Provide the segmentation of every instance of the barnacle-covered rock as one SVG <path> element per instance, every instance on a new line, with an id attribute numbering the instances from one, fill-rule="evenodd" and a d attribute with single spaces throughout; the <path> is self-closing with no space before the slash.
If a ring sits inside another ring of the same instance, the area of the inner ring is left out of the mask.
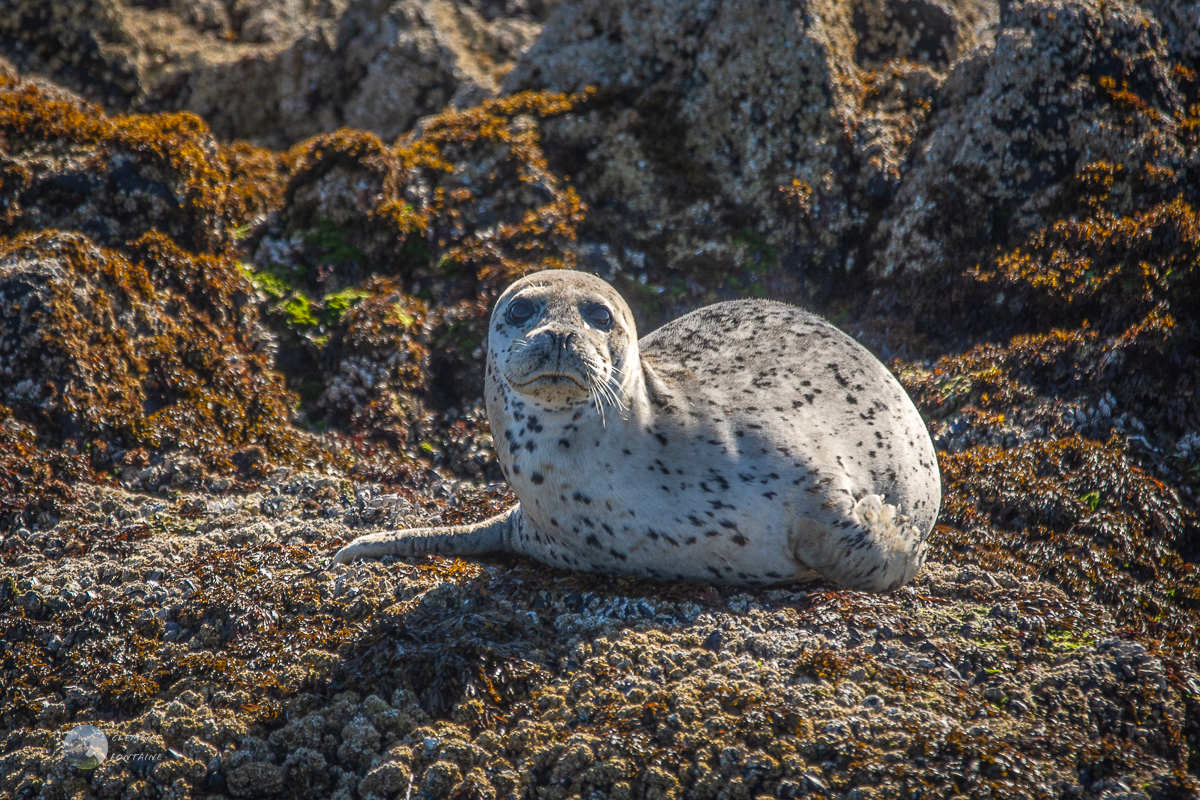
<path id="1" fill-rule="evenodd" d="M 57 82 L 74 88 L 92 100 L 110 107 L 121 107 L 137 94 L 139 82 L 135 64 L 136 46 L 123 27 L 123 10 L 118 0 L 69 0 L 65 2 L 45 3 L 38 0 L 16 0 L 5 4 L 0 13 L 0 51 L 22 71 L 53 75 Z"/>
<path id="2" fill-rule="evenodd" d="M 358 287 L 361 297 L 343 315 L 330 335 L 330 342 L 321 350 L 328 372 L 323 381 L 325 388 L 317 402 L 328 419 L 352 416 L 351 425 L 358 427 L 370 420 L 366 427 L 382 432 L 379 425 L 391 417 L 403 419 L 405 415 L 421 416 L 418 408 L 404 409 L 403 405 L 428 392 L 428 352 L 423 344 L 426 312 L 423 304 L 403 292 L 398 280 L 373 277 Z"/>
<path id="3" fill-rule="evenodd" d="M 920 271 L 973 266 L 998 246 L 1009 247 L 1057 219 L 1090 211 L 1098 194 L 1104 196 L 1111 213 L 1124 216 L 1159 197 L 1172 195 L 1200 168 L 1195 148 L 1194 111 L 1195 73 L 1174 63 L 1162 25 L 1152 13 L 1130 4 L 1103 5 L 1083 0 L 1014 4 L 1004 16 L 993 50 L 980 50 L 956 63 L 940 93 L 938 109 L 928 121 L 931 129 L 876 234 L 880 251 L 869 269 L 878 275 L 900 270 Z"/>
<path id="4" fill-rule="evenodd" d="M 249 761 L 231 770 L 226 778 L 226 783 L 232 796 L 240 798 L 250 798 L 269 797 L 277 794 L 284 786 L 283 773 L 277 765 L 269 762 Z"/>
<path id="5" fill-rule="evenodd" d="M 147 234 L 133 244 L 133 257 L 98 247 L 81 234 L 48 232 L 5 239 L 0 250 L 0 365 L 4 388 L 3 402 L 18 416 L 36 425 L 47 442 L 77 449 L 185 448 L 212 461 L 230 458 L 234 450 L 257 443 L 277 458 L 296 458 L 303 449 L 301 437 L 288 426 L 290 397 L 280 378 L 269 370 L 269 338 L 247 310 L 249 284 L 227 259 L 186 254 L 160 234 Z"/>
<path id="6" fill-rule="evenodd" d="M 252 138 L 281 148 L 345 124 L 372 131 L 390 141 L 409 130 L 418 117 L 439 112 L 449 105 L 467 107 L 495 94 L 498 80 L 537 35 L 554 2 L 483 2 L 479 0 L 405 0 L 393 3 L 301 3 L 278 0 L 182 0 L 161 3 L 127 0 L 44 4 L 34 1 L 9 3 L 0 13 L 0 51 L 24 71 L 43 73 L 116 111 L 181 110 L 203 115 L 222 137 Z"/>
<path id="7" fill-rule="evenodd" d="M 3 175 L 4 230 L 8 233 L 52 228 L 79 231 L 105 246 L 123 245 L 150 231 L 162 231 L 190 250 L 219 251 L 233 239 L 234 229 L 263 213 L 278 195 L 282 164 L 280 157 L 244 145 L 222 146 L 211 137 L 206 123 L 192 114 L 109 116 L 75 96 L 44 82 L 0 76 L 0 134 L 4 134 L 0 165 Z"/>
<path id="8" fill-rule="evenodd" d="M 1194 561 L 1200 526 L 1195 504 L 1195 481 L 1187 476 L 1192 462 L 1175 455 L 1194 424 L 1196 335 L 1164 312 L 1166 299 L 1135 325 L 1103 335 L 1093 327 L 1014 337 L 1006 344 L 981 344 L 962 354 L 945 356 L 930 365 L 897 364 L 899 377 L 928 419 L 946 486 L 938 536 L 932 538 L 937 557 L 1046 577 L 1078 598 L 1088 597 L 1110 606 L 1121 622 L 1191 651 L 1195 648 L 1200 577 Z M 1144 295 L 1131 292 L 1105 302 L 1114 323 L 1148 300 Z M 1178 238 L 1170 238 L 1170 249 L 1193 256 L 1177 277 L 1185 287 L 1196 259 Z"/>
<path id="9" fill-rule="evenodd" d="M 120 708 L 120 716 L 100 721 L 111 738 L 136 733 L 138 751 L 182 754 L 154 770 L 197 793 L 220 789 L 235 796 L 264 796 L 283 787 L 296 796 L 328 796 L 340 786 L 377 796 L 683 797 L 788 796 L 819 791 L 890 795 L 921 784 L 946 797 L 985 791 L 1081 793 L 1110 780 L 1152 794 L 1197 791 L 1183 765 L 1200 677 L 1174 650 L 1123 627 L 1100 605 L 1005 564 L 930 565 L 911 587 L 883 597 L 813 587 L 753 590 L 632 582 L 550 572 L 537 565 L 470 563 L 438 558 L 310 572 L 307 565 L 325 546 L 301 543 L 304 529 L 316 526 L 329 541 L 354 535 L 339 519 L 280 519 L 271 526 L 256 523 L 253 496 L 188 521 L 185 533 L 146 533 L 119 566 L 107 559 L 122 543 L 103 531 L 102 511 L 72 524 L 91 545 L 77 557 L 39 561 L 37 582 L 18 571 L 0 587 L 0 647 L 13 666 L 0 693 L 0 713 L 10 730 L 0 791 L 12 792 L 34 780 L 61 788 L 68 776 L 43 767 L 55 736 L 33 721 L 56 702 L 71 724 L 91 720 L 100 709 Z M 162 628 L 99 639 L 72 639 L 79 612 L 72 604 L 48 608 L 33 627 L 14 614 L 27 594 L 51 598 L 84 590 L 96 593 L 84 613 L 102 631 L 123 629 L 152 609 L 168 609 Z M 316 646 L 340 655 L 296 664 Z M 129 766 L 112 772 L 119 786 L 138 779 Z M 119 496 L 117 490 L 100 490 L 97 507 Z M 309 478 L 270 485 L 281 492 Z"/>
<path id="10" fill-rule="evenodd" d="M 647 274 L 675 294 L 718 288 L 729 279 L 757 281 L 766 273 L 818 280 L 830 267 L 849 267 L 862 259 L 862 234 L 892 193 L 920 125 L 928 113 L 946 68 L 977 42 L 996 10 L 987 3 L 816 2 L 789 4 L 657 2 L 616 4 L 583 0 L 565 3 L 506 79 L 505 87 L 576 91 L 591 84 L 598 87 L 597 102 L 546 125 L 547 144 L 557 166 L 577 179 L 592 210 L 585 231 L 596 270 Z"/>
<path id="11" fill-rule="evenodd" d="M 0 403 L 0 491 L 5 499 L 0 506 L 0 529 L 13 531 L 34 525 L 40 519 L 46 522 L 59 519 L 68 511 L 76 497 L 69 484 L 93 477 L 91 464 L 86 456 L 57 449 L 45 449 L 38 446 L 38 432 L 36 427 L 14 415 L 11 409 Z M 18 543 L 14 538 L 5 545 L 11 550 Z"/>
<path id="12" fill-rule="evenodd" d="M 404 274 L 410 285 L 422 285 L 442 302 L 473 297 L 474 280 L 504 280 L 534 266 L 572 266 L 575 225 L 582 219 L 582 207 L 573 187 L 549 168 L 540 145 L 539 120 L 561 115 L 584 100 L 587 95 L 525 93 L 488 102 L 465 112 L 448 111 L 428 121 L 418 134 L 390 148 L 371 133 L 344 130 L 314 138 L 294 148 L 296 163 L 286 187 L 284 230 L 324 236 L 312 242 L 333 266 L 355 259 L 359 268 Z"/>

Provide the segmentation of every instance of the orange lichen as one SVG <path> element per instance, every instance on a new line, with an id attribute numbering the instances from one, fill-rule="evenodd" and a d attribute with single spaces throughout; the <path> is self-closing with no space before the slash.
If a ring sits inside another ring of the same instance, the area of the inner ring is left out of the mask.
<path id="1" fill-rule="evenodd" d="M 1176 492 L 1131 462 L 1116 441 L 1105 444 L 1075 436 L 1061 440 L 1030 443 L 1009 449 L 985 445 L 940 458 L 944 485 L 942 524 L 933 538 L 935 560 L 971 561 L 991 569 L 1004 569 L 1053 581 L 1079 598 L 1094 598 L 1113 608 L 1121 621 L 1194 653 L 1200 642 L 1200 604 L 1200 568 L 1183 560 L 1176 539 L 1197 525 L 1195 513 L 1184 506 Z"/>
<path id="2" fill-rule="evenodd" d="M 17 382 L 28 381 L 28 401 L 17 406 L 57 441 L 74 440 L 79 447 L 93 441 L 116 447 L 187 448 L 215 464 L 229 458 L 234 449 L 257 444 L 276 459 L 298 459 L 310 449 L 288 423 L 293 399 L 257 348 L 253 317 L 245 307 L 251 287 L 228 258 L 188 255 L 160 233 L 147 234 L 132 244 L 133 260 L 117 252 L 98 248 L 79 234 L 46 232 L 0 241 L 0 253 L 12 263 L 54 263 L 63 272 L 10 271 L 6 278 L 29 283 L 42 299 L 21 319 L 12 318 L 17 330 L 37 331 L 36 341 L 23 342 L 7 366 Z"/>
<path id="3" fill-rule="evenodd" d="M 1178 197 L 1126 218 L 1099 211 L 1089 218 L 1060 220 L 1032 235 L 1023 246 L 998 256 L 989 269 L 977 269 L 973 275 L 1009 295 L 1016 295 L 1027 310 L 1048 321 L 1063 322 L 1090 317 L 1104 319 L 1107 326 L 1131 322 L 1131 317 L 1164 303 L 1175 315 L 1192 320 L 1200 297 L 1200 218 L 1193 206 Z M 1107 188 L 1111 186 L 1113 169 L 1101 169 L 1106 165 L 1093 165 L 1090 182 L 1103 188 L 1097 202 L 1102 202 Z"/>
<path id="4" fill-rule="evenodd" d="M 203 120 L 189 113 L 108 116 L 95 107 L 31 82 L 23 82 L 0 88 L 0 133 L 9 152 L 18 152 L 46 142 L 59 149 L 82 148 L 94 151 L 109 162 L 119 153 L 133 157 L 142 175 L 167 182 L 177 207 L 167 218 L 149 224 L 142 220 L 139 233 L 162 225 L 189 248 L 217 251 L 230 243 L 232 231 L 278 201 L 283 162 L 280 157 L 249 145 L 221 146 L 214 140 Z M 32 189 L 33 175 L 17 170 L 18 189 Z"/>

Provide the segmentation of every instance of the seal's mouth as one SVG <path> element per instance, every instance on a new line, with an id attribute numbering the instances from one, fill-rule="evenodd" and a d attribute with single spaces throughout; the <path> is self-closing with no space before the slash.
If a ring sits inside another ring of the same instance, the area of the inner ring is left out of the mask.
<path id="1" fill-rule="evenodd" d="M 521 389 L 548 386 L 566 386 L 573 385 L 586 391 L 587 387 L 578 375 L 562 372 L 541 372 L 522 382 L 513 384 L 516 388 Z"/>

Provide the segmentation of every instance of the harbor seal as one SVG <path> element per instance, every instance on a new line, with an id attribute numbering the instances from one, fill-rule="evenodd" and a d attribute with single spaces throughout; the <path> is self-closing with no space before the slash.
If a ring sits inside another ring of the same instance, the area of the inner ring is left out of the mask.
<path id="1" fill-rule="evenodd" d="M 822 318 L 784 303 L 756 300 L 723 302 L 695 310 L 638 340 L 631 310 L 612 286 L 587 273 L 552 269 L 517 280 L 499 299 L 491 317 L 486 375 L 486 404 L 499 462 L 520 503 L 479 524 L 387 532 L 360 537 L 336 553 L 334 563 L 393 555 L 518 553 L 555 566 L 598 573 L 762 586 L 822 578 L 859 591 L 891 591 L 911 580 L 921 567 L 942 494 L 933 445 L 917 409 L 892 374 L 862 346 Z"/>

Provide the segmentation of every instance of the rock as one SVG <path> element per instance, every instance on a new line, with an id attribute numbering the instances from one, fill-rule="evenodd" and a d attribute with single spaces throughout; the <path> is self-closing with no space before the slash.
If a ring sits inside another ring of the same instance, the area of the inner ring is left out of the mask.
<path id="1" fill-rule="evenodd" d="M 355 767 L 359 767 L 369 764 L 378 751 L 380 743 L 380 733 L 364 716 L 357 716 L 341 729 L 341 735 L 342 743 L 337 754 L 339 762 Z"/>
<path id="2" fill-rule="evenodd" d="M 592 210 L 584 235 L 600 239 L 599 250 L 619 242 L 606 231 L 621 230 L 620 246 L 602 257 L 630 274 L 677 275 L 718 286 L 727 275 L 751 280 L 765 272 L 815 280 L 831 267 L 840 272 L 864 258 L 859 246 L 868 215 L 879 212 L 891 195 L 911 146 L 949 65 L 983 38 L 997 11 L 991 3 L 808 3 L 785 5 L 674 2 L 616 3 L 583 0 L 564 4 L 505 80 L 505 89 L 542 88 L 575 91 L 593 83 L 600 91 L 596 105 L 547 125 L 547 146 L 560 155 L 560 168 L 576 177 Z"/>
<path id="3" fill-rule="evenodd" d="M 269 762 L 251 761 L 231 771 L 225 778 L 231 795 L 246 798 L 268 797 L 280 791 L 284 787 L 283 773 L 277 765 Z"/>
<path id="4" fill-rule="evenodd" d="M 1142 165 L 1159 163 L 1179 171 L 1160 174 L 1156 180 L 1173 184 L 1187 173 L 1180 169 L 1197 157 L 1182 130 L 1165 120 L 1182 115 L 1186 101 L 1179 73 L 1174 71 L 1163 24 L 1151 13 L 1132 5 L 1100 6 L 1087 1 L 1014 4 L 1003 20 L 992 50 L 979 50 L 955 64 L 941 90 L 938 109 L 929 119 L 930 133 L 919 150 L 876 234 L 880 252 L 870 268 L 878 275 L 899 270 L 938 270 L 975 263 L 993 247 L 1017 242 L 1081 205 L 1078 196 L 1092 169 L 1115 170 L 1111 178 L 1096 174 L 1096 180 L 1115 180 L 1105 192 L 1115 213 L 1127 214 L 1138 195 L 1130 187 Z"/>
<path id="5" fill-rule="evenodd" d="M 361 795 L 393 796 L 409 787 L 412 779 L 409 770 L 402 764 L 394 761 L 390 761 L 379 765 L 370 771 L 359 784 L 358 790 Z"/>
<path id="6" fill-rule="evenodd" d="M 136 0 L 107 0 L 101 3 L 42 4 L 34 2 L 11 4 L 0 15 L 0 51 L 21 70 L 44 73 L 116 111 L 186 110 L 203 115 L 219 136 L 248 138 L 280 147 L 344 125 L 370 130 L 389 141 L 408 131 L 419 117 L 440 112 L 445 106 L 468 107 L 496 94 L 497 80 L 537 35 L 554 2 L 468 2 L 464 0 L 403 0 L 391 3 L 368 0 L 301 3 L 284 0 L 177 0 L 148 7 Z"/>
<path id="7" fill-rule="evenodd" d="M 318 751 L 304 746 L 290 751 L 283 763 L 284 780 L 292 796 L 307 798 L 320 798 L 326 796 L 329 779 L 326 758 Z"/>
<path id="8" fill-rule="evenodd" d="M 159 234 L 147 234 L 135 244 L 136 261 L 116 251 L 100 249 L 80 234 L 49 233 L 25 235 L 3 241 L 0 263 L 0 371 L 6 389 L 0 400 L 13 410 L 52 429 L 59 442 L 75 441 L 80 449 L 87 443 L 108 453 L 144 445 L 188 448 L 209 459 L 227 458 L 253 435 L 280 456 L 301 443 L 287 425 L 288 393 L 262 353 L 269 341 L 252 315 L 231 315 L 239 294 L 244 304 L 249 285 L 228 260 L 189 256 Z"/>
<path id="9" fill-rule="evenodd" d="M 22 71 L 47 74 L 85 94 L 91 100 L 113 107 L 121 107 L 137 93 L 139 81 L 135 66 L 136 46 L 122 24 L 124 8 L 115 0 L 71 0 L 49 4 L 33 0 L 18 0 L 6 4 L 0 15 L 0 51 Z"/>
<path id="10" fill-rule="evenodd" d="M 19 80 L 10 74 L 0 76 L 0 126 L 8 140 L 2 160 L 7 176 L 3 189 L 7 232 L 58 230 L 79 231 L 102 245 L 120 247 L 151 231 L 167 234 L 183 247 L 204 252 L 220 251 L 230 242 L 234 229 L 266 210 L 278 187 L 271 179 L 282 163 L 277 155 L 245 146 L 226 147 L 215 142 L 203 121 L 191 114 L 148 116 L 108 117 L 76 96 L 40 80 Z M 53 151 L 47 154 L 39 145 L 53 141 Z"/>
<path id="11" fill-rule="evenodd" d="M 371 277 L 358 291 L 360 295 L 341 318 L 323 352 L 327 373 L 323 381 L 325 387 L 317 403 L 326 415 L 376 415 L 371 422 L 358 422 L 361 426 L 383 431 L 387 416 L 396 413 L 395 404 L 403 403 L 403 398 L 429 391 L 429 358 L 425 338 L 426 311 L 424 305 L 404 293 L 399 281 Z M 422 417 L 419 409 L 409 409 L 409 419 Z M 396 433 L 404 440 L 405 435 L 402 429 Z"/>
<path id="12" fill-rule="evenodd" d="M 449 797 L 455 786 L 460 782 L 462 774 L 458 766 L 452 763 L 439 761 L 431 765 L 426 771 L 423 777 L 421 797 L 432 799 Z"/>

